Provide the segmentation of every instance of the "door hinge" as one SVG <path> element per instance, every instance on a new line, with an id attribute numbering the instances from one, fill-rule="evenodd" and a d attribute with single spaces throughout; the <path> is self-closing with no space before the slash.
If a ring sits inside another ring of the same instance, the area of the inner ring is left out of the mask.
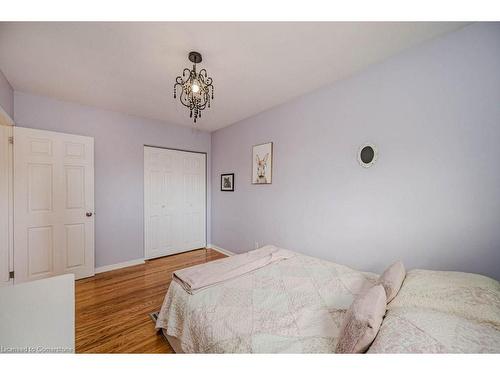
<path id="1" fill-rule="evenodd" d="M 10 271 L 9 273 L 9 277 L 10 279 L 14 279 L 14 271 Z"/>
<path id="2" fill-rule="evenodd" d="M 13 136 L 9 136 L 8 139 L 9 144 L 13 144 L 14 142 L 14 137 Z"/>

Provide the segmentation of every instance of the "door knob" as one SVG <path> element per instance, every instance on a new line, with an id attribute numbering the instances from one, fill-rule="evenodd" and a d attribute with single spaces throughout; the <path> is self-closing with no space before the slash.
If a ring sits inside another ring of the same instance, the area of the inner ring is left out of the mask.
<path id="1" fill-rule="evenodd" d="M 86 212 L 86 216 L 89 217 L 90 217 L 94 214 L 91 212 Z"/>

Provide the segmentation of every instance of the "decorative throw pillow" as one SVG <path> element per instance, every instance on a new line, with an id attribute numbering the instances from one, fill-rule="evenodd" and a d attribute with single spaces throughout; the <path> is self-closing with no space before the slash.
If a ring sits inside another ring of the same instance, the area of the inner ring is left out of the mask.
<path id="1" fill-rule="evenodd" d="M 343 322 L 339 339 L 336 349 L 336 353 L 364 353 L 369 347 L 377 335 L 386 311 L 386 296 L 385 291 L 382 285 L 377 285 L 356 297 L 347 312 Z"/>
<path id="2" fill-rule="evenodd" d="M 384 272 L 379 278 L 377 283 L 383 286 L 385 290 L 387 297 L 387 304 L 398 294 L 406 275 L 405 267 L 401 261 L 398 261 L 393 264 L 387 268 Z"/>

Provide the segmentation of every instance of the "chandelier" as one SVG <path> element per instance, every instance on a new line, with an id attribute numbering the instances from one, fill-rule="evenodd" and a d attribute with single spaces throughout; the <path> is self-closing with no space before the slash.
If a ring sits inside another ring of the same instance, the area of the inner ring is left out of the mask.
<path id="1" fill-rule="evenodd" d="M 188 58 L 193 64 L 193 69 L 185 68 L 183 71 L 182 76 L 177 76 L 174 86 L 174 98 L 177 98 L 177 91 L 179 86 L 180 92 L 179 96 L 181 104 L 190 109 L 190 118 L 194 118 L 194 123 L 196 123 L 198 118 L 201 118 L 201 113 L 206 107 L 210 108 L 210 101 L 214 99 L 214 87 L 212 83 L 213 81 L 211 77 L 208 77 L 206 69 L 202 69 L 198 73 L 196 69 L 196 64 L 201 63 L 202 57 L 200 53 L 194 51 L 189 53 Z"/>

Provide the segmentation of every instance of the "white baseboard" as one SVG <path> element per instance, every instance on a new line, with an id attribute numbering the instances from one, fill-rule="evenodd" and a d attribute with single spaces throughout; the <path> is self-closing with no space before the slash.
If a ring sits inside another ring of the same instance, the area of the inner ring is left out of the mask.
<path id="1" fill-rule="evenodd" d="M 118 269 L 132 266 L 145 263 L 145 262 L 144 258 L 138 258 L 140 259 L 136 259 L 124 262 L 109 265 L 98 267 L 94 270 L 96 274 L 114 270 Z"/>
<path id="2" fill-rule="evenodd" d="M 231 251 L 227 250 L 213 244 L 209 244 L 207 247 L 217 251 L 223 254 L 228 256 L 232 256 L 236 254 L 235 253 Z"/>

